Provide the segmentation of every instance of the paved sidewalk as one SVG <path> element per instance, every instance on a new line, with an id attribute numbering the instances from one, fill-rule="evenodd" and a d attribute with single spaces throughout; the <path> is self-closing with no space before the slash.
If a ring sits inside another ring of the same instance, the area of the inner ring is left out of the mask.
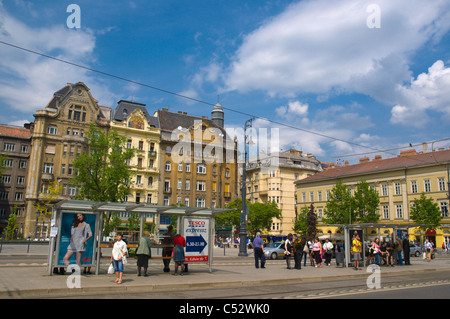
<path id="1" fill-rule="evenodd" d="M 242 261 L 229 258 L 236 257 L 237 250 L 230 249 L 229 257 L 220 257 L 215 255 L 212 274 L 209 271 L 209 267 L 205 264 L 189 264 L 189 272 L 183 276 L 173 276 L 169 273 L 162 273 L 162 260 L 150 260 L 149 277 L 138 277 L 136 273 L 136 259 L 131 259 L 125 267 L 124 282 L 120 285 L 114 283 L 115 276 L 106 274 L 109 265 L 108 258 L 101 259 L 100 275 L 83 275 L 79 277 L 80 288 L 68 288 L 67 283 L 73 276 L 65 275 L 58 275 L 48 276 L 46 266 L 14 266 L 0 265 L 0 298 L 42 298 L 56 296 L 57 297 L 92 293 L 126 292 L 163 291 L 179 289 L 183 289 L 232 287 L 295 283 L 318 280 L 324 280 L 332 277 L 342 279 L 360 277 L 364 282 L 369 275 L 366 268 L 357 271 L 350 268 L 339 268 L 334 265 L 317 268 L 309 266 L 304 267 L 300 270 L 288 270 L 284 260 L 268 261 L 265 269 L 254 269 L 253 257 L 241 257 Z M 381 276 L 393 276 L 397 274 L 416 273 L 425 271 L 450 270 L 450 259 L 436 259 L 430 262 L 425 261 L 420 258 L 411 258 L 412 266 L 381 267 Z M 170 267 L 173 271 L 173 262 Z"/>

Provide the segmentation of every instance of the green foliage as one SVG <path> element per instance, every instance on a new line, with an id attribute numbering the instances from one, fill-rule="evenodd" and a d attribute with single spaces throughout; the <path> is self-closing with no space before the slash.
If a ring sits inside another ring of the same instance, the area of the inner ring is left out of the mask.
<path id="1" fill-rule="evenodd" d="M 86 135 L 89 142 L 89 151 L 79 155 L 73 164 L 77 175 L 70 181 L 75 185 L 80 188 L 78 199 L 87 199 L 95 201 L 112 202 L 122 202 L 130 192 L 130 186 L 129 182 L 132 174 L 130 168 L 127 163 L 133 156 L 135 150 L 125 148 L 126 137 L 120 135 L 113 129 L 108 135 L 98 128 L 91 124 L 89 131 Z"/>
<path id="2" fill-rule="evenodd" d="M 248 232 L 256 234 L 256 232 L 270 229 L 274 218 L 281 219 L 281 212 L 276 203 L 272 201 L 267 201 L 263 203 L 254 203 L 249 205 L 249 212 L 247 224 L 247 228 Z"/>
<path id="3" fill-rule="evenodd" d="M 5 229 L 5 239 L 8 240 L 12 240 L 14 236 L 14 234 L 17 228 L 16 222 L 18 218 L 17 211 L 17 203 L 14 207 L 14 212 L 9 214 L 9 219 L 8 217 L 7 225 Z"/>
<path id="4" fill-rule="evenodd" d="M 370 187 L 369 183 L 362 179 L 357 185 L 356 190 L 353 197 L 350 190 L 342 181 L 338 181 L 331 191 L 330 197 L 325 212 L 324 223 L 329 224 L 341 224 L 358 223 L 377 222 L 380 217 L 377 213 L 377 210 L 380 202 L 378 192 Z"/>
<path id="5" fill-rule="evenodd" d="M 338 181 L 331 191 L 329 200 L 326 207 L 325 212 L 325 217 L 323 218 L 323 222 L 329 224 L 348 224 L 356 220 L 355 207 L 355 203 L 350 191 L 347 187 L 342 181 Z"/>
<path id="6" fill-rule="evenodd" d="M 308 225 L 307 222 L 307 216 L 309 211 L 308 207 L 305 206 L 300 209 L 300 213 L 297 215 L 297 219 L 293 227 L 293 231 L 302 235 L 303 236 L 307 236 Z"/>
<path id="7" fill-rule="evenodd" d="M 274 218 L 281 218 L 281 212 L 275 202 L 253 203 L 246 202 L 249 208 L 249 212 L 247 220 L 247 231 L 250 233 L 255 233 L 263 230 L 270 229 Z M 238 198 L 227 205 L 226 208 L 234 209 L 232 211 L 219 214 L 215 217 L 216 226 L 235 226 L 237 230 L 240 226 L 240 222 L 242 206 L 242 198 Z"/>
<path id="8" fill-rule="evenodd" d="M 438 228 L 440 224 L 441 219 L 443 218 L 441 212 L 437 203 L 433 202 L 432 198 L 427 198 L 423 192 L 419 199 L 415 199 L 410 212 L 410 218 L 418 224 L 425 224 L 429 226 L 421 226 L 419 227 L 421 230 L 434 229 Z"/>

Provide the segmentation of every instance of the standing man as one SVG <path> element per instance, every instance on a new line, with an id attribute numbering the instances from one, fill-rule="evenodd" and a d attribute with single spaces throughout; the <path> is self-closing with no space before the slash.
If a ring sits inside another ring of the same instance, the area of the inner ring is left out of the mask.
<path id="1" fill-rule="evenodd" d="M 255 266 L 257 268 L 259 268 L 259 260 L 261 260 L 261 268 L 265 268 L 265 264 L 264 245 L 263 241 L 260 237 L 260 232 L 257 232 L 256 237 L 253 241 L 252 244 L 253 250 L 254 248 Z"/>
<path id="2" fill-rule="evenodd" d="M 400 239 L 397 234 L 395 242 L 395 251 L 397 255 L 398 261 L 398 265 L 403 265 L 402 253 L 403 247 L 402 241 Z"/>
<path id="3" fill-rule="evenodd" d="M 410 248 L 409 239 L 409 235 L 407 234 L 403 240 L 403 252 L 405 261 L 405 265 L 410 265 Z"/>
<path id="4" fill-rule="evenodd" d="M 360 238 L 358 234 L 356 234 L 352 242 L 352 249 L 353 255 L 354 267 L 352 267 L 356 270 L 360 269 L 359 267 L 359 263 L 361 259 L 361 250 L 362 244 L 360 240 Z"/>

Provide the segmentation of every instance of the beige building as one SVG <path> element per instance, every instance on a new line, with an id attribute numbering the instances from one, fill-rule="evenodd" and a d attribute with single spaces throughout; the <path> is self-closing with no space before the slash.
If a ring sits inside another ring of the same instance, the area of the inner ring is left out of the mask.
<path id="1" fill-rule="evenodd" d="M 7 225 L 8 218 L 10 213 L 14 213 L 15 209 L 18 217 L 16 222 L 17 228 L 17 235 L 21 237 L 24 228 L 25 202 L 25 192 L 27 183 L 27 174 L 29 163 L 31 140 L 31 133 L 29 127 L 29 123 L 24 127 L 19 127 L 8 125 L 0 125 L 0 153 L 6 157 L 5 161 L 1 163 L 2 167 L 2 175 L 0 179 L 0 233 L 3 233 L 3 230 Z"/>
<path id="2" fill-rule="evenodd" d="M 439 205 L 443 217 L 440 228 L 435 232 L 422 233 L 416 228 L 409 229 L 410 239 L 419 239 L 422 235 L 430 238 L 439 248 L 443 242 L 448 243 L 450 239 L 450 218 L 448 210 L 449 203 L 448 196 L 448 171 L 450 163 L 450 150 L 443 150 L 428 152 L 424 146 L 424 152 L 418 153 L 414 150 L 402 151 L 398 157 L 383 159 L 378 155 L 371 160 L 367 157 L 361 159 L 358 164 L 332 168 L 302 180 L 295 182 L 297 193 L 298 210 L 305 206 L 314 205 L 319 222 L 324 215 L 331 190 L 339 179 L 351 189 L 355 191 L 357 183 L 364 179 L 380 194 L 380 204 L 378 212 L 380 216 L 379 222 L 385 224 L 414 224 L 410 217 L 412 203 L 423 193 Z M 320 229 L 323 234 L 336 233 L 336 228 L 323 225 Z M 382 234 L 392 234 L 392 230 L 385 229 Z M 373 228 L 369 234 L 377 234 Z"/>
<path id="3" fill-rule="evenodd" d="M 69 183 L 74 173 L 72 164 L 76 157 L 87 149 L 87 141 L 84 135 L 89 129 L 90 123 L 94 123 L 97 127 L 108 130 L 110 109 L 100 106 L 92 96 L 89 89 L 84 83 L 79 82 L 75 84 L 68 84 L 63 88 L 56 92 L 44 109 L 37 111 L 34 115 L 35 121 L 32 127 L 32 139 L 27 181 L 27 187 L 25 196 L 26 202 L 24 237 L 47 237 L 49 227 L 49 219 L 44 220 L 38 216 L 33 205 L 42 198 L 42 194 L 49 192 L 49 182 L 57 181 L 62 188 L 60 199 L 74 197 L 78 190 Z"/>
<path id="4" fill-rule="evenodd" d="M 247 199 L 252 203 L 258 202 L 273 201 L 277 203 L 282 215 L 281 219 L 275 219 L 269 232 L 272 235 L 286 235 L 293 231 L 293 227 L 296 220 L 296 205 L 295 186 L 294 182 L 308 177 L 322 171 L 321 163 L 311 154 L 303 155 L 301 151 L 290 149 L 292 150 L 271 154 L 265 157 L 264 161 L 259 161 L 255 163 L 250 162 L 247 166 L 246 175 L 247 175 L 246 188 Z"/>
<path id="5" fill-rule="evenodd" d="M 160 179 L 158 204 L 163 205 L 181 204 L 192 207 L 212 207 L 223 208 L 235 198 L 237 182 L 237 153 L 235 144 L 232 140 L 231 147 L 227 152 L 227 135 L 223 127 L 216 123 L 223 124 L 223 112 L 220 113 L 222 107 L 216 106 L 214 110 L 213 116 L 219 114 L 219 121 L 215 121 L 206 117 L 198 117 L 189 115 L 185 112 L 171 112 L 166 109 L 158 110 L 155 115 L 159 119 L 161 127 L 160 162 Z"/>

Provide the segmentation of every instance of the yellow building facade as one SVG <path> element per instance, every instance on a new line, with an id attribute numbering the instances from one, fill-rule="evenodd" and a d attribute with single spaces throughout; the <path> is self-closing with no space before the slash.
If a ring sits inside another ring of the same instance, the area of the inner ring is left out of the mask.
<path id="1" fill-rule="evenodd" d="M 276 202 L 281 212 L 281 219 L 273 219 L 272 228 L 268 230 L 268 234 L 273 235 L 286 235 L 292 232 L 296 219 L 296 203 L 295 194 L 296 190 L 294 182 L 308 177 L 322 171 L 322 167 L 320 162 L 315 157 L 310 154 L 303 156 L 301 151 L 291 149 L 288 151 L 276 153 L 266 156 L 264 160 L 254 163 L 250 162 L 247 167 L 246 171 L 247 179 L 246 184 L 247 188 L 246 193 L 247 198 L 251 203 L 271 201 Z"/>
<path id="2" fill-rule="evenodd" d="M 410 239 L 419 241 L 425 237 L 431 239 L 439 249 L 443 243 L 449 244 L 450 238 L 450 226 L 448 190 L 448 170 L 450 163 L 450 150 L 446 150 L 418 153 L 414 150 L 400 152 L 398 157 L 383 159 L 378 155 L 372 160 L 365 158 L 361 159 L 359 164 L 335 167 L 300 181 L 295 182 L 297 195 L 297 208 L 298 212 L 303 207 L 313 204 L 319 221 L 325 216 L 327 203 L 332 189 L 339 180 L 348 186 L 352 191 L 356 190 L 356 186 L 362 179 L 366 181 L 379 193 L 380 201 L 378 212 L 380 216 L 379 224 L 402 224 L 406 226 L 414 224 L 410 217 L 410 213 L 414 200 L 419 198 L 422 193 L 439 205 L 442 215 L 441 227 L 435 231 L 422 232 L 416 228 L 408 228 Z M 337 228 L 319 224 L 320 234 L 336 234 Z M 392 234 L 392 230 L 383 230 L 383 234 Z M 369 230 L 369 234 L 375 234 L 375 230 Z"/>

